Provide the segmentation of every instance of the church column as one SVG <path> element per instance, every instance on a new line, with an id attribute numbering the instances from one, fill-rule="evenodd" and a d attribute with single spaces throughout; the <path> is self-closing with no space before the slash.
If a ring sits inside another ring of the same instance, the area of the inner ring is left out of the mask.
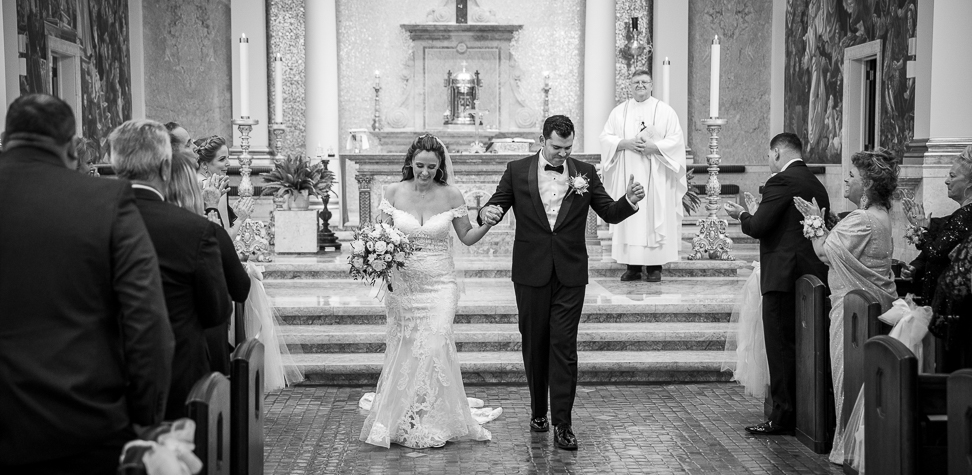
<path id="1" fill-rule="evenodd" d="M 319 144 L 324 154 L 331 152 L 335 154 L 328 167 L 336 176 L 335 190 L 339 197 L 331 200 L 331 207 L 335 217 L 331 225 L 341 226 L 345 222 L 344 209 L 345 194 L 344 179 L 340 171 L 339 106 L 338 48 L 337 33 L 337 6 L 335 0 L 305 0 L 305 125 L 306 129 L 305 148 L 307 156 L 316 156 Z"/>
<path id="2" fill-rule="evenodd" d="M 142 119 L 146 118 L 145 109 L 145 90 L 144 57 L 143 28 L 142 0 L 129 0 L 128 4 L 129 10 L 129 42 L 131 78 L 132 112 L 131 119 Z"/>
<path id="3" fill-rule="evenodd" d="M 689 60 L 688 56 L 689 32 L 688 2 L 676 1 L 656 0 L 654 4 L 653 21 L 653 71 L 655 72 L 653 97 L 661 98 L 662 62 L 667 56 L 671 62 L 670 71 L 670 106 L 675 110 L 683 130 L 687 134 L 693 129 L 688 123 L 688 72 Z M 686 145 L 690 142 L 686 136 Z"/>
<path id="4" fill-rule="evenodd" d="M 265 0 L 231 0 L 232 95 L 233 105 L 233 117 L 227 119 L 239 119 L 241 115 L 240 107 L 242 91 L 241 92 L 239 41 L 243 33 L 249 40 L 248 55 L 249 67 L 248 79 L 249 83 L 247 93 L 249 100 L 249 117 L 259 121 L 258 125 L 253 127 L 249 137 L 251 155 L 266 156 L 269 150 L 268 127 L 270 122 L 268 103 L 267 25 Z M 233 132 L 233 146 L 238 149 L 240 142 L 240 133 L 235 126 Z"/>
<path id="5" fill-rule="evenodd" d="M 586 1 L 584 61 L 584 117 L 582 142 L 584 153 L 600 153 L 599 136 L 608 117 L 615 104 L 615 59 L 617 55 L 615 36 L 615 21 L 616 1 L 612 0 Z"/>
<path id="6" fill-rule="evenodd" d="M 4 86 L 0 93 L 0 104 L 5 118 L 7 105 L 20 95 L 20 77 L 21 71 L 18 50 L 19 42 L 17 28 L 16 2 L 3 2 L 0 8 L 0 39 L 2 39 L 4 72 Z"/>
<path id="7" fill-rule="evenodd" d="M 914 138 L 904 160 L 903 181 L 917 183 L 917 196 L 924 202 L 926 211 L 942 216 L 951 212 L 957 205 L 946 197 L 946 190 L 943 183 L 953 158 L 972 142 L 972 121 L 964 107 L 956 107 L 956 104 L 972 104 L 972 90 L 967 85 L 967 78 L 972 77 L 972 53 L 967 46 L 972 43 L 972 33 L 967 24 L 972 15 L 972 3 L 967 0 L 918 0 L 915 58 L 915 121 Z"/>

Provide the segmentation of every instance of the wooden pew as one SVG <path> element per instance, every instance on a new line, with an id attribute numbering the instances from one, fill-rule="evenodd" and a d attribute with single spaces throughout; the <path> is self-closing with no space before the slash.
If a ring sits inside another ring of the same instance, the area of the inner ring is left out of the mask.
<path id="1" fill-rule="evenodd" d="M 246 341 L 244 303 L 235 302 L 234 305 L 234 342 L 237 347 L 243 342 Z"/>
<path id="2" fill-rule="evenodd" d="M 814 275 L 803 275 L 796 283 L 796 363 L 796 435 L 799 441 L 816 453 L 828 453 L 831 447 L 834 427 L 834 400 L 830 368 L 829 345 L 829 301 L 826 297 L 826 285 Z"/>
<path id="3" fill-rule="evenodd" d="M 946 375 L 919 374 L 917 358 L 905 345 L 889 336 L 876 336 L 865 343 L 864 419 L 865 441 L 865 469 L 867 473 L 891 474 L 945 473 L 947 464 L 944 419 L 946 412 Z"/>
<path id="4" fill-rule="evenodd" d="M 864 377 L 864 345 L 867 340 L 878 335 L 885 335 L 890 332 L 891 327 L 877 320 L 881 313 L 881 306 L 877 299 L 864 290 L 858 289 L 850 291 L 843 299 L 844 313 L 844 397 L 841 420 L 837 422 L 841 428 L 845 426 L 858 396 Z"/>
<path id="5" fill-rule="evenodd" d="M 226 377 L 216 371 L 196 382 L 187 399 L 188 416 L 196 423 L 194 452 L 203 464 L 202 475 L 221 475 L 233 473 L 230 458 L 230 382 Z"/>
<path id="6" fill-rule="evenodd" d="M 263 475 L 264 440 L 263 435 L 264 357 L 264 346 L 259 340 L 251 339 L 240 344 L 233 353 L 231 361 L 231 457 L 235 475 Z"/>
<path id="7" fill-rule="evenodd" d="M 972 475 L 972 369 L 961 369 L 950 374 L 947 381 L 948 429 L 948 475 Z"/>

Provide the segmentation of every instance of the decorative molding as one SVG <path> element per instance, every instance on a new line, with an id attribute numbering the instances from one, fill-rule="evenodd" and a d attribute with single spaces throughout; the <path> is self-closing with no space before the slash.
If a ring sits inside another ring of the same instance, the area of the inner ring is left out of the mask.
<path id="1" fill-rule="evenodd" d="M 843 86 L 841 136 L 841 158 L 842 168 L 845 176 L 850 165 L 853 154 L 863 149 L 862 137 L 864 132 L 856 127 L 863 127 L 864 109 L 863 85 L 865 80 L 864 61 L 875 59 L 877 64 L 876 77 L 877 84 L 875 102 L 875 136 L 873 140 L 876 145 L 881 144 L 881 120 L 883 92 L 883 63 L 882 40 L 879 39 L 862 44 L 848 47 L 844 50 L 843 73 Z"/>
<path id="2" fill-rule="evenodd" d="M 963 138 L 940 138 L 914 139 L 909 143 L 907 151 L 904 154 L 903 164 L 908 165 L 950 165 L 952 160 L 966 148 L 972 145 L 972 137 L 965 137 Z"/>

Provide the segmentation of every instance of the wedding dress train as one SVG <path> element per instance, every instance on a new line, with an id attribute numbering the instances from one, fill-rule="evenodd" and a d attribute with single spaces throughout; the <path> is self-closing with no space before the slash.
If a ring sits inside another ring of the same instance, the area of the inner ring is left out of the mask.
<path id="1" fill-rule="evenodd" d="M 392 217 L 395 226 L 406 234 L 421 249 L 413 254 L 402 271 L 394 273 L 393 292 L 386 293 L 384 299 L 387 315 L 385 360 L 370 410 L 360 433 L 360 441 L 387 448 L 393 443 L 413 448 L 440 447 L 447 442 L 461 439 L 490 440 L 492 434 L 475 419 L 464 390 L 453 332 L 453 323 L 459 298 L 459 290 L 450 247 L 450 229 L 454 218 L 468 216 L 465 206 L 431 216 L 424 224 L 409 213 L 399 210 L 383 199 L 379 209 Z M 490 409 L 481 411 L 490 421 L 503 411 Z M 368 407 L 368 395 L 359 402 L 362 408 Z"/>

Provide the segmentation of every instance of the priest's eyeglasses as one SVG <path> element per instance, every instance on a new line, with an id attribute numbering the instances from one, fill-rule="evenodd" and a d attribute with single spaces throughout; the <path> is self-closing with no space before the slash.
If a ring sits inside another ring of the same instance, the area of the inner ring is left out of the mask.
<path id="1" fill-rule="evenodd" d="M 646 85 L 650 86 L 653 84 L 652 81 L 632 81 L 631 83 L 634 85 Z"/>

